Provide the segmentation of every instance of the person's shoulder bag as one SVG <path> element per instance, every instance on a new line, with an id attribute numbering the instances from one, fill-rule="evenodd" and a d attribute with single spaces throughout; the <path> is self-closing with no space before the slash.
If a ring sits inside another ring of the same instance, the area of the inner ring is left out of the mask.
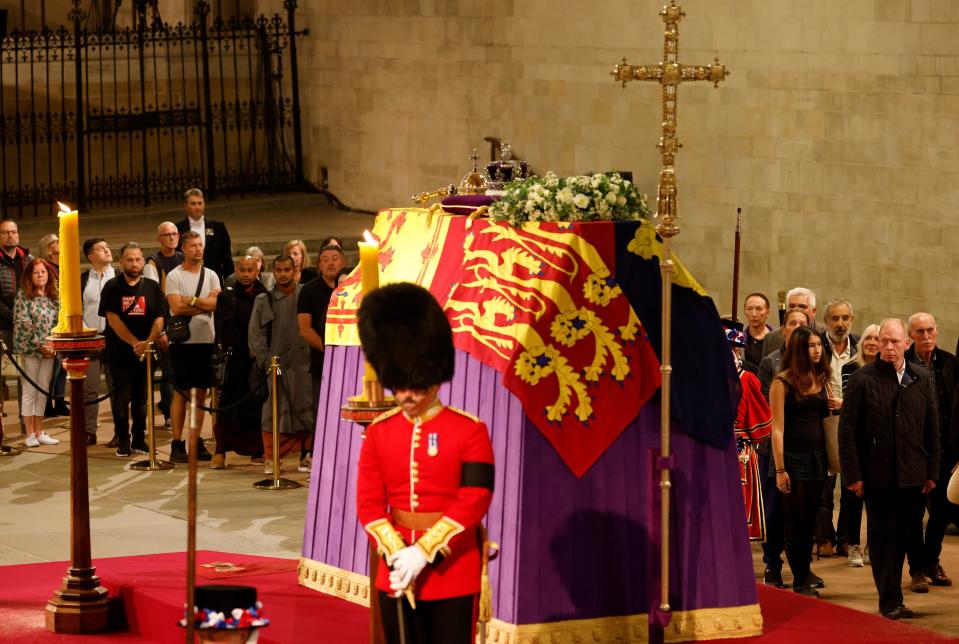
<path id="1" fill-rule="evenodd" d="M 192 316 L 171 316 L 167 322 L 165 328 L 166 335 L 171 343 L 181 343 L 190 339 L 190 329 L 189 327 Z M 199 298 L 203 286 L 206 269 L 201 266 L 201 271 L 194 297 Z"/>

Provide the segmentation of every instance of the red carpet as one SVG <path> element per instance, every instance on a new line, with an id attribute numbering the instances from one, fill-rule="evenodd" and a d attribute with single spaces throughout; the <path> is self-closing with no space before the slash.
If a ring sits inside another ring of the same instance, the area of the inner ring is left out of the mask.
<path id="1" fill-rule="evenodd" d="M 764 621 L 764 636 L 739 640 L 744 643 L 759 642 L 773 644 L 821 644 L 840 643 L 884 644 L 957 642 L 959 639 L 942 635 L 911 624 L 922 624 L 921 614 L 912 620 L 892 621 L 878 616 L 878 607 L 875 616 L 825 601 L 798 595 L 790 590 L 775 589 L 758 584 L 759 598 Z"/>
<path id="2" fill-rule="evenodd" d="M 57 635 L 44 630 L 44 605 L 64 576 L 67 564 L 62 562 L 0 567 L 0 642 L 21 642 L 33 644 L 112 641 L 125 642 L 182 642 L 183 632 L 175 623 L 182 616 L 185 593 L 184 552 L 148 556 L 99 559 L 95 563 L 103 585 L 124 599 L 130 632 L 91 637 Z M 265 644 L 320 642 L 336 644 L 368 644 L 368 609 L 296 585 L 296 561 L 200 550 L 198 554 L 198 583 L 236 583 L 256 586 L 267 617 L 273 622 L 261 632 L 260 641 Z M 792 592 L 759 586 L 759 596 L 765 623 L 764 636 L 737 641 L 767 644 L 827 644 L 832 642 L 874 644 L 942 642 L 959 641 L 903 622 L 894 622 L 826 602 L 798 596 Z M 226 563 L 242 569 L 228 574 Z M 921 616 L 911 621 L 922 624 Z"/>
<path id="3" fill-rule="evenodd" d="M 94 562 L 102 585 L 123 598 L 131 632 L 94 636 L 69 636 L 53 634 L 45 630 L 45 604 L 60 583 L 69 564 L 65 562 L 0 567 L 0 642 L 21 642 L 35 644 L 81 642 L 88 644 L 101 641 L 170 643 L 183 640 L 185 631 L 175 624 L 182 617 L 185 597 L 185 552 L 158 555 L 99 559 Z M 199 550 L 197 584 L 232 583 L 255 586 L 264 605 L 264 615 L 271 619 L 271 625 L 261 630 L 259 642 L 266 644 L 324 642 L 340 644 L 369 644 L 369 616 L 368 609 L 298 586 L 296 578 L 297 561 Z M 246 569 L 234 575 L 218 573 L 202 564 L 233 563 Z"/>

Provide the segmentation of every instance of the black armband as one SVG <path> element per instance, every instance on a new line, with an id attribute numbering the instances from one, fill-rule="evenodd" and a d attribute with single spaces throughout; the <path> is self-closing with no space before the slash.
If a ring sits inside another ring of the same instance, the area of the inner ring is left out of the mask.
<path id="1" fill-rule="evenodd" d="M 493 493 L 494 487 L 495 469 L 493 463 L 479 462 L 463 462 L 461 469 L 461 487 L 478 487 L 485 488 Z"/>

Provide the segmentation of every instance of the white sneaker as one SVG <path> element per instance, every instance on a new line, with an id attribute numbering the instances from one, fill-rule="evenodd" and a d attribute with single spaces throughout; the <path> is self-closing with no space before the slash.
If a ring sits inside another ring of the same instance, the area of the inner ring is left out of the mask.
<path id="1" fill-rule="evenodd" d="M 42 432 L 38 438 L 39 443 L 45 445 L 55 445 L 60 443 L 59 439 L 55 439 L 44 432 Z"/>
<path id="2" fill-rule="evenodd" d="M 25 446 L 29 448 L 39 447 L 40 443 L 38 439 L 34 434 L 30 434 L 25 441 Z"/>
<path id="3" fill-rule="evenodd" d="M 270 460 L 265 462 L 264 469 L 264 474 L 271 475 L 273 474 L 273 464 L 272 460 Z"/>
<path id="4" fill-rule="evenodd" d="M 864 559 L 862 549 L 858 544 L 848 546 L 848 555 L 847 564 L 851 567 L 863 567 L 864 563 Z"/>
<path id="5" fill-rule="evenodd" d="M 308 458 L 301 459 L 297 469 L 298 472 L 302 472 L 309 473 L 311 470 L 311 457 L 306 457 Z"/>

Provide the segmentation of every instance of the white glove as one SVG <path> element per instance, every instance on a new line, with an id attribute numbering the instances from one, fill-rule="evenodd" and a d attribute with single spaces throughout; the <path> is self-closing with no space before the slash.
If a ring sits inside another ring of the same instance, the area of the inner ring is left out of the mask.
<path id="1" fill-rule="evenodd" d="M 426 555 L 415 545 L 406 547 L 395 553 L 392 563 L 392 570 L 389 577 L 391 590 L 396 598 L 401 596 L 403 592 L 414 580 L 427 564 Z"/>

